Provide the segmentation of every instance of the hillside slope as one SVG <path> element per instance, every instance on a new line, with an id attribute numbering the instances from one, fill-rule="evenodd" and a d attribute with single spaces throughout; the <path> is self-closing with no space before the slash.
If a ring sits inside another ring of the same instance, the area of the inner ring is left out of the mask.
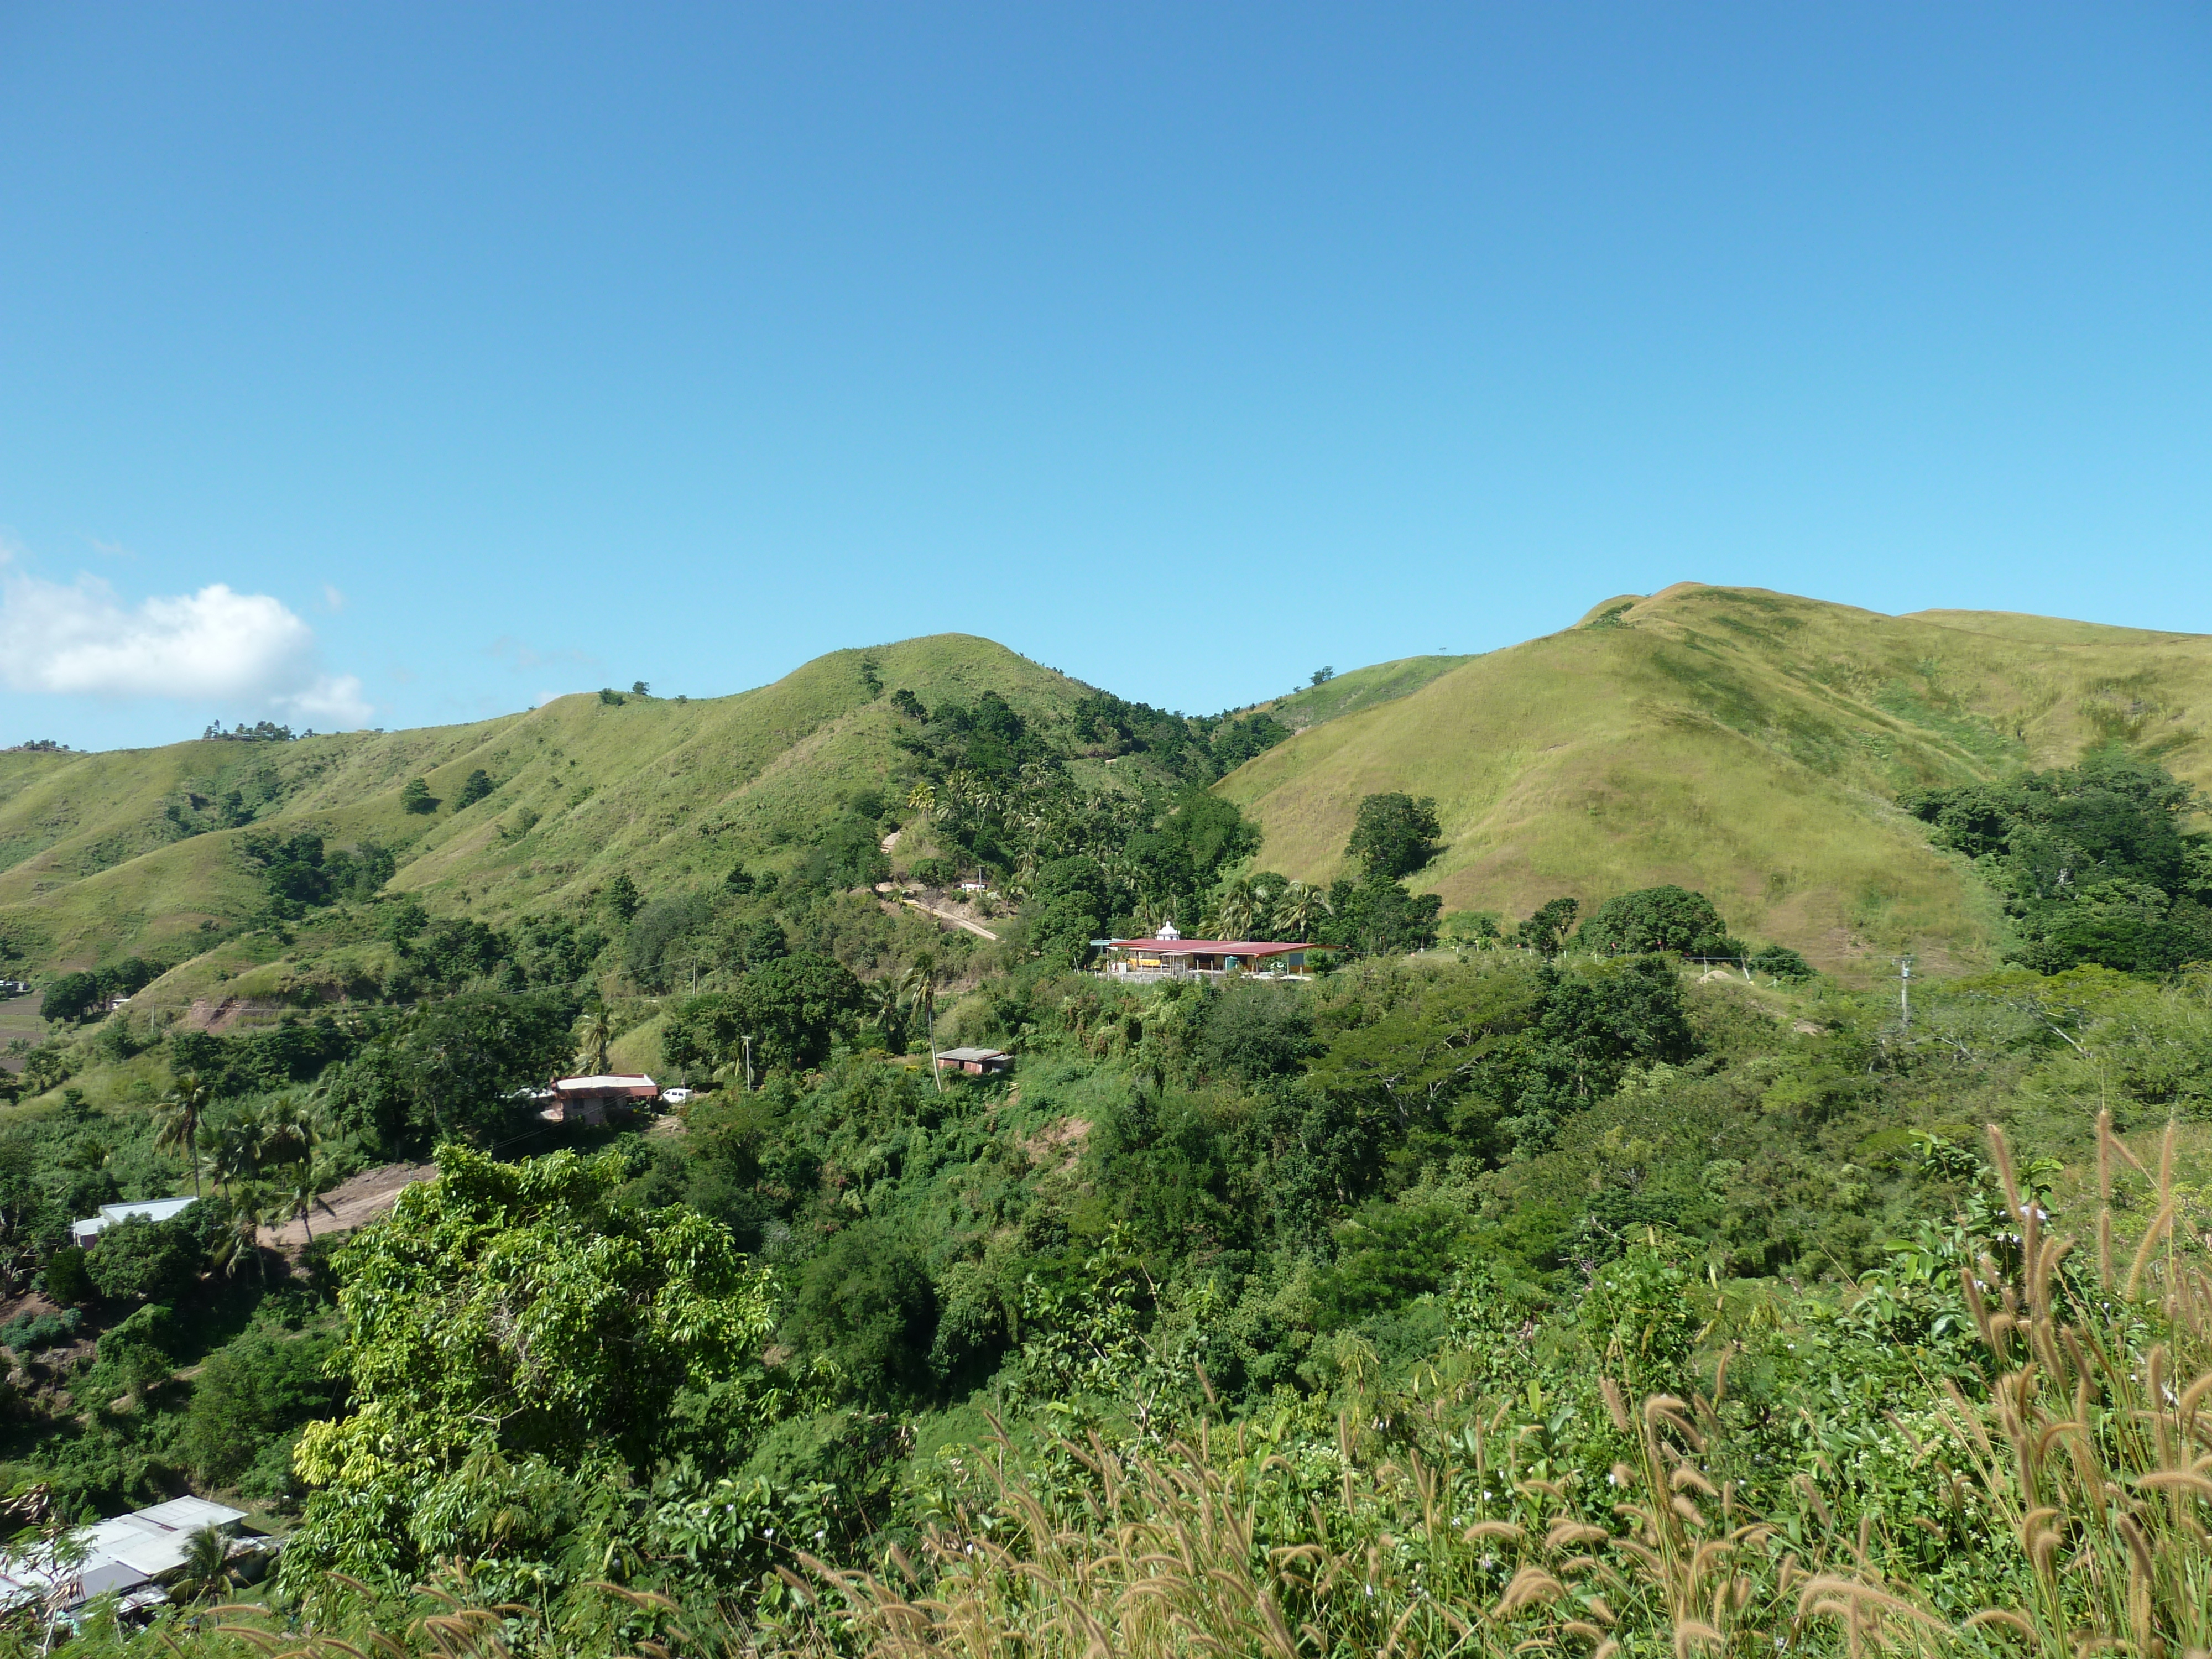
<path id="1" fill-rule="evenodd" d="M 931 705 L 995 690 L 1027 719 L 1059 720 L 1091 689 L 981 638 L 943 635 L 823 656 L 769 685 L 726 698 L 686 702 L 633 697 L 614 705 L 586 694 L 558 699 L 531 712 L 466 726 L 315 738 L 287 744 L 195 742 L 152 750 L 0 756 L 0 945 L 10 962 L 76 967 L 129 951 L 177 951 L 197 933 L 245 920 L 265 903 L 265 893 L 237 853 L 242 836 L 316 830 L 333 847 L 374 842 L 398 855 L 395 889 L 423 892 L 432 909 L 497 918 L 572 901 L 625 869 L 647 893 L 699 877 L 720 878 L 737 859 L 775 860 L 781 848 L 804 842 L 851 791 L 881 787 L 896 764 L 893 711 L 863 683 L 863 659 L 873 661 L 884 689 L 909 689 Z M 178 805 L 189 817 L 240 788 L 252 825 L 186 836 L 165 811 Z M 457 791 L 479 769 L 495 784 L 491 796 L 456 811 Z M 420 776 L 441 805 L 433 814 L 410 813 L 400 791 Z"/>
<path id="2" fill-rule="evenodd" d="M 2070 762 L 2096 743 L 2120 740 L 2199 784 L 2212 783 L 2212 639 L 1975 611 L 1893 617 L 1761 591 L 1681 584 L 1650 598 L 1607 600 L 1573 629 L 1472 659 L 1404 697 L 1312 728 L 1241 768 L 1217 786 L 1264 827 L 1264 866 L 1304 879 L 1334 876 L 1361 796 L 1395 789 L 1437 799 L 1444 850 L 1414 884 L 1443 894 L 1448 907 L 1518 915 L 1562 893 L 1591 902 L 1624 889 L 1673 881 L 1708 892 L 1739 932 L 1791 944 L 1828 967 L 1871 967 L 1908 948 L 1933 969 L 1992 962 L 2004 944 L 2001 921 L 1981 889 L 1890 804 L 1904 788 Z"/>
<path id="3" fill-rule="evenodd" d="M 1354 669 L 1282 698 L 1256 706 L 1294 732 L 1407 696 L 1443 674 L 1474 659 L 1467 655 L 1423 655 Z"/>

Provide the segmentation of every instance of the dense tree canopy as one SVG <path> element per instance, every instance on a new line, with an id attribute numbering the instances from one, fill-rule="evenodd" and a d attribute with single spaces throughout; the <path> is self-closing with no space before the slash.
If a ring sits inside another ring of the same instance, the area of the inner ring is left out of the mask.
<path id="1" fill-rule="evenodd" d="M 388 1222 L 363 1234 L 343 1255 L 342 1358 L 352 1382 L 349 1413 L 308 1426 L 298 1452 L 301 1474 L 315 1486 L 302 1536 L 284 1559 L 285 1583 L 298 1594 L 319 1594 L 330 1569 L 371 1576 L 422 1572 L 440 1558 L 461 1553 L 520 1589 L 606 1515 L 593 1490 L 615 1470 L 645 1468 L 704 1436 L 747 1435 L 771 1416 L 777 1395 L 759 1356 L 773 1325 L 770 1279 L 738 1255 L 726 1230 L 687 1208 L 631 1209 L 617 1200 L 629 1168 L 618 1152 L 588 1159 L 568 1153 L 512 1166 L 449 1146 L 439 1152 L 440 1180 L 407 1189 Z"/>
<path id="2" fill-rule="evenodd" d="M 2157 763 L 2114 749 L 2091 755 L 2075 768 L 2028 773 L 1996 782 L 1918 792 L 1903 798 L 1905 809 L 1933 826 L 1938 842 L 1969 855 L 2001 894 L 2022 937 L 2021 959 L 2042 972 L 2057 972 L 2085 962 L 2130 972 L 2165 973 L 2192 962 L 2212 961 L 2212 835 L 2185 827 L 2205 804 L 2192 787 L 2178 781 Z"/>
<path id="3" fill-rule="evenodd" d="M 1394 793 L 1367 795 L 1359 804 L 1346 853 L 1362 864 L 1371 879 L 1398 880 L 1417 872 L 1432 860 L 1440 825 L 1434 799 Z"/>

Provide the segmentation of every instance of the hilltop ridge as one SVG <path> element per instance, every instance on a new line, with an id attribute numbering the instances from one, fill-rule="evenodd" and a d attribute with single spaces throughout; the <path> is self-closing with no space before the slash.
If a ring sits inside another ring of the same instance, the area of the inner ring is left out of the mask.
<path id="1" fill-rule="evenodd" d="M 1478 656 L 1420 656 L 1354 670 L 1255 708 L 1294 733 L 1216 784 L 1265 831 L 1255 866 L 1309 881 L 1336 876 L 1360 798 L 1395 789 L 1437 799 L 1444 846 L 1413 884 L 1442 894 L 1448 908 L 1520 915 L 1563 894 L 1589 905 L 1613 892 L 1668 881 L 1709 893 L 1738 931 L 1790 944 L 1827 968 L 1866 970 L 1908 949 L 1934 969 L 1995 963 L 2008 939 L 1989 890 L 1893 805 L 1900 791 L 2069 763 L 2099 743 L 2122 743 L 2202 786 L 2212 781 L 2212 637 L 1987 611 L 1942 611 L 1899 617 L 1766 591 L 1685 583 L 1602 601 L 1567 629 Z M 529 711 L 458 726 L 260 743 L 203 740 L 134 751 L 0 753 L 0 966 L 51 971 L 137 953 L 185 959 L 265 912 L 267 890 L 241 852 L 248 836 L 312 835 L 391 854 L 390 890 L 489 921 L 583 906 L 619 870 L 647 892 L 720 879 L 734 864 L 789 865 L 850 802 L 869 799 L 902 771 L 896 690 L 934 705 L 998 694 L 1024 720 L 1061 729 L 1103 694 L 988 640 L 955 633 L 824 654 L 763 688 L 710 700 L 580 693 Z M 1149 763 L 1073 744 L 1069 764 L 1086 788 L 1129 788 Z M 434 809 L 410 811 L 404 792 L 419 778 Z M 463 804 L 463 785 L 480 770 L 489 793 Z"/>
<path id="2" fill-rule="evenodd" d="M 1901 790 L 2065 763 L 2109 741 L 2156 757 L 2187 781 L 2212 784 L 2212 638 L 1988 612 L 1942 611 L 1904 617 L 1765 591 L 1682 582 L 1648 596 L 1615 595 L 1562 631 L 1465 661 L 1396 700 L 1308 730 L 1239 769 L 1219 787 L 1265 830 L 1261 863 L 1299 879 L 1334 876 L 1361 796 L 1395 789 L 1437 799 L 1444 849 L 1414 884 L 1443 894 L 1448 908 L 1522 914 L 1558 895 L 1590 902 L 1627 888 L 1670 882 L 1706 891 L 1744 932 L 1787 940 L 1826 967 L 1873 966 L 1894 951 L 1917 951 L 1936 969 L 1993 963 L 2007 940 L 1989 894 L 1892 805 Z"/>
<path id="3" fill-rule="evenodd" d="M 243 835 L 313 831 L 335 846 L 372 842 L 395 854 L 393 888 L 490 918 L 538 906 L 574 902 L 620 867 L 649 887 L 723 873 L 735 858 L 762 858 L 807 838 L 848 792 L 880 783 L 891 762 L 893 716 L 881 690 L 902 687 L 933 702 L 996 692 L 1024 717 L 1060 718 L 1091 689 L 977 636 L 945 635 L 819 656 L 767 686 L 717 699 L 564 696 L 531 711 L 459 726 L 259 744 L 198 741 L 150 750 L 0 756 L 0 941 L 10 959 L 74 967 L 123 951 L 175 950 L 254 914 L 264 895 L 237 854 Z M 494 786 L 487 798 L 453 811 L 462 784 L 481 769 Z M 410 812 L 402 790 L 419 777 L 439 810 Z M 249 821 L 205 827 L 234 791 Z M 863 664 L 872 664 L 881 686 L 870 690 Z"/>

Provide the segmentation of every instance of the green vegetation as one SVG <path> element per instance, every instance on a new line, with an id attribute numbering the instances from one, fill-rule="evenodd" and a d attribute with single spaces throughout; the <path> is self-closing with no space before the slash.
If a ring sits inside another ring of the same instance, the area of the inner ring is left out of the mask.
<path id="1" fill-rule="evenodd" d="M 1163 985 L 1141 994 L 1034 967 L 991 980 L 951 1017 L 964 1039 L 1021 1043 L 1020 1074 L 936 1089 L 844 1018 L 825 1063 L 724 1088 L 686 1109 L 686 1133 L 502 1163 L 452 1145 L 443 1172 L 304 1283 L 279 1266 L 256 1314 L 223 1313 L 253 1281 L 209 1270 L 171 1304 L 98 1302 L 105 1334 L 68 1383 L 99 1425 L 46 1438 L 16 1476 L 158 1483 L 164 1468 L 300 1511 L 275 1596 L 337 1636 L 376 1621 L 404 1638 L 408 1585 L 427 1579 L 469 1606 L 518 1605 L 522 1650 L 629 1650 L 672 1629 L 896 1654 L 900 1606 L 956 1653 L 1015 1639 L 1054 1652 L 1069 1607 L 1100 1622 L 1115 1651 L 1167 1652 L 1158 1605 L 1204 1610 L 1196 1574 L 1312 1626 L 1317 1651 L 1368 1651 L 1400 1620 L 1437 1620 L 1436 1650 L 1498 1653 L 1578 1619 L 1629 1643 L 1667 1644 L 1688 1614 L 1665 1553 L 1729 1536 L 1728 1630 L 1843 1653 L 1849 1624 L 1807 1601 L 1809 1574 L 1901 1639 L 1977 1651 L 1968 1618 L 1995 1606 L 2040 1627 L 2131 1628 L 2072 1574 L 2045 1583 L 2018 1524 L 2031 1502 L 2091 1503 L 2077 1458 L 2010 1467 L 2011 1421 L 2062 1422 L 2086 1389 L 2119 1413 L 2212 1363 L 2192 1274 L 2212 1216 L 2212 1000 L 2203 976 L 2169 985 L 2093 968 L 1929 984 L 1906 1025 L 1874 994 L 1695 977 L 1662 957 L 1497 949 L 1453 959 L 1371 959 L 1310 987 Z M 2152 1628 L 2188 1638 L 2203 1547 L 2148 1485 L 2129 1511 L 2153 1563 Z M 1181 1526 L 1197 1553 L 1127 1595 L 1115 1543 Z M 2125 1479 L 2183 1468 L 2148 1434 L 2093 1441 Z M 2042 1229 L 2096 1230 L 2112 1239 L 2054 1267 Z M 849 1608 L 829 1568 L 875 1574 Z M 2066 1369 L 2046 1381 L 2020 1367 L 2053 1351 Z M 1231 1620 L 1229 1651 L 1270 1651 Z M 173 1373 L 228 1322 L 186 1384 Z M 1969 1125 L 2003 1125 L 2003 1159 Z M 1515 1599 L 1533 1571 L 1564 1589 Z M 1040 1574 L 1051 1599 L 1006 1594 Z"/>
<path id="2" fill-rule="evenodd" d="M 2020 775 L 1988 784 L 1918 792 L 1904 799 L 1905 809 L 1935 826 L 1939 842 L 1966 854 L 2000 894 L 2024 939 L 2023 961 L 2048 973 L 2088 963 L 2136 972 L 2161 973 L 2212 958 L 2212 836 L 2185 826 L 2206 805 L 2199 791 L 2177 781 L 2158 763 L 2110 748 L 2094 752 L 2076 768 Z"/>
<path id="3" fill-rule="evenodd" d="M 1743 957 L 1747 952 L 1741 941 L 1731 938 L 1712 902 L 1703 895 L 1670 885 L 1609 897 L 1583 921 L 1576 937 L 1581 947 L 1606 955 L 1666 952 L 1702 958 Z"/>
<path id="4" fill-rule="evenodd" d="M 0 1450 L 20 1519 L 52 1534 L 62 1521 L 190 1488 L 246 1500 L 289 1534 L 274 1579 L 250 1588 L 204 1540 L 179 1600 L 249 1595 L 264 1609 L 168 1613 L 136 1636 L 94 1616 L 78 1650 L 1501 1655 L 1874 1648 L 2174 1658 L 2212 1640 L 2198 1468 L 2212 1335 L 2212 977 L 2189 745 L 2088 726 L 2069 764 L 2026 770 L 2027 739 L 1945 676 L 1858 683 L 1835 653 L 1887 621 L 1702 590 L 1602 608 L 1550 642 L 1583 662 L 1601 716 L 1580 741 L 1686 744 L 1728 806 L 1796 782 L 1809 860 L 1878 851 L 2001 968 L 1893 988 L 1812 971 L 1836 947 L 1818 932 L 1763 945 L 1803 895 L 1844 878 L 1802 862 L 1782 888 L 1704 887 L 1671 864 L 1662 790 L 1631 879 L 1542 872 L 1486 907 L 1443 913 L 1503 820 L 1470 816 L 1465 788 L 1389 770 L 1389 744 L 1341 769 L 1326 855 L 1295 863 L 1279 811 L 1364 741 L 1492 715 L 1455 685 L 1510 652 L 1288 739 L 1259 715 L 1194 720 L 1091 692 L 974 641 L 844 653 L 723 705 L 653 699 L 644 685 L 461 733 L 197 744 L 172 817 L 154 799 L 158 839 L 2 913 L 58 1015 L 0 1113 Z M 1650 698 L 1701 663 L 1708 712 L 1750 694 L 1747 665 L 1901 724 L 1882 765 L 1911 760 L 1894 813 L 1863 793 L 1881 770 L 1861 757 L 1832 775 L 1765 726 L 1664 720 Z M 1206 935 L 1338 947 L 1308 983 L 1193 977 L 1135 984 L 1082 973 L 1093 940 L 1176 919 Z M 567 1069 L 647 1067 L 695 1091 L 672 1122 L 585 1127 L 539 1116 L 534 1091 Z M 434 1155 L 440 1175 L 349 1238 L 318 1200 L 369 1165 Z M 88 1251 L 68 1224 L 98 1203 L 199 1193 L 174 1219 L 110 1226 Z M 205 875 L 209 893 L 130 914 L 78 908 Z M 951 1047 L 1006 1048 L 1012 1076 L 934 1075 Z M 1549 835 L 1582 810 L 1528 808 L 1513 834 Z M 2186 659 L 2188 642 L 2069 640 Z M 0 1622 L 0 1655 L 38 1645 L 22 1616 Z M 85 920 L 70 984 L 52 941 Z M 2017 653 L 2037 641 L 1927 623 Z M 7 764 L 79 766 L 102 757 L 9 755 Z"/>
<path id="5" fill-rule="evenodd" d="M 1409 658 L 1338 673 L 1331 668 L 1315 672 L 1308 687 L 1283 698 L 1260 705 L 1258 710 L 1294 732 L 1412 694 L 1441 676 L 1475 659 L 1462 655 L 1431 655 Z"/>

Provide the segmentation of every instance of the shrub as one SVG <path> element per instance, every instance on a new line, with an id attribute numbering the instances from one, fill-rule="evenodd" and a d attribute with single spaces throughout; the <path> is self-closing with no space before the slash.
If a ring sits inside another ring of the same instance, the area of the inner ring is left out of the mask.
<path id="1" fill-rule="evenodd" d="M 1293 987 L 1251 984 L 1231 987 L 1213 1000 L 1200 1051 L 1210 1071 L 1231 1074 L 1254 1084 L 1293 1072 L 1315 1050 L 1313 1022 L 1302 991 Z"/>
<path id="2" fill-rule="evenodd" d="M 0 1346 L 6 1346 L 20 1355 L 32 1354 L 71 1339 L 82 1324 L 82 1315 L 72 1307 L 58 1313 L 40 1314 L 26 1312 L 0 1326 Z"/>
<path id="3" fill-rule="evenodd" d="M 47 1261 L 43 1276 L 46 1291 L 52 1299 L 67 1304 L 78 1304 L 90 1300 L 96 1292 L 86 1267 L 86 1252 L 73 1244 L 56 1249 Z"/>
<path id="4" fill-rule="evenodd" d="M 1576 937 L 1581 947 L 1605 955 L 1637 955 L 1663 951 L 1694 957 L 1741 957 L 1746 951 L 1741 942 L 1730 937 L 1715 907 L 1705 895 L 1670 884 L 1619 895 L 1606 900 L 1583 921 Z"/>
<path id="5" fill-rule="evenodd" d="M 1358 808 L 1354 830 L 1346 848 L 1347 856 L 1362 861 L 1370 878 L 1379 880 L 1397 880 L 1418 872 L 1434 857 L 1440 825 L 1434 799 L 1415 799 L 1403 793 L 1382 793 L 1366 796 Z"/>
<path id="6" fill-rule="evenodd" d="M 196 1382 L 182 1432 L 182 1448 L 204 1484 L 219 1486 L 234 1485 L 260 1460 L 273 1441 L 288 1443 L 292 1432 L 312 1418 L 329 1415 L 343 1403 L 345 1385 L 325 1374 L 334 1340 L 326 1335 L 311 1334 L 293 1338 L 266 1329 L 253 1329 L 210 1357 Z"/>
<path id="7" fill-rule="evenodd" d="M 803 1348 L 825 1353 L 863 1398 L 882 1402 L 926 1394 L 932 1380 L 925 1360 L 933 1345 L 938 1316 L 936 1296 L 926 1271 L 911 1250 L 876 1225 L 866 1224 L 842 1231 L 806 1266 L 800 1280 L 787 1336 Z"/>
<path id="8" fill-rule="evenodd" d="M 143 1398 L 149 1389 L 168 1378 L 172 1369 L 171 1352 L 175 1340 L 176 1321 L 171 1308 L 159 1303 L 144 1305 L 100 1337 L 96 1345 L 98 1362 L 135 1395 Z"/>
<path id="9" fill-rule="evenodd" d="M 1816 976 L 1816 971 L 1798 951 L 1785 946 L 1767 945 L 1749 958 L 1749 966 L 1755 972 L 1763 972 L 1776 979 L 1789 981 L 1802 981 Z"/>

